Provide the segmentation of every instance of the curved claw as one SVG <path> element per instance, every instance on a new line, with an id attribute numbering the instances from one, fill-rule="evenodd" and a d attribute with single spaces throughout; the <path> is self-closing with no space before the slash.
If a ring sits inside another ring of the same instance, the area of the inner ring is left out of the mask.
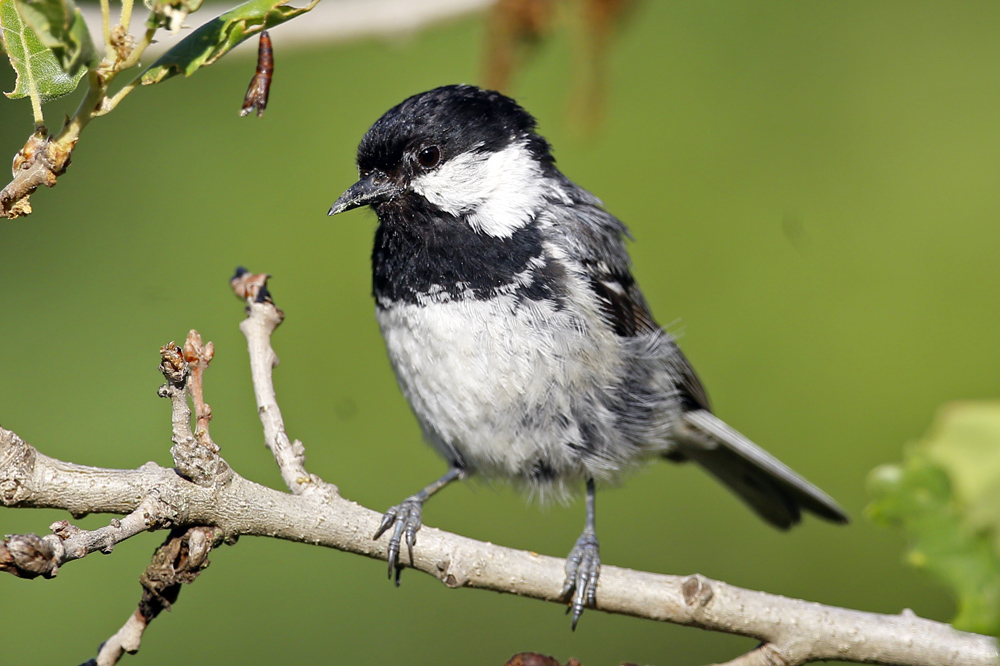
<path id="1" fill-rule="evenodd" d="M 380 524 L 373 537 L 375 541 L 391 527 L 394 527 L 388 546 L 388 576 L 391 580 L 395 573 L 395 584 L 399 586 L 399 564 L 400 544 L 404 537 L 411 565 L 413 561 L 413 548 L 416 542 L 416 534 L 422 525 L 421 514 L 422 502 L 415 496 L 411 496 L 398 505 L 392 507 L 386 511 Z"/>
<path id="2" fill-rule="evenodd" d="M 596 592 L 600 571 L 599 545 L 595 532 L 585 529 L 567 558 L 566 565 L 566 578 L 561 597 L 567 601 L 571 601 L 571 605 L 567 609 L 567 613 L 572 613 L 572 627 L 574 631 L 585 608 L 596 606 Z"/>

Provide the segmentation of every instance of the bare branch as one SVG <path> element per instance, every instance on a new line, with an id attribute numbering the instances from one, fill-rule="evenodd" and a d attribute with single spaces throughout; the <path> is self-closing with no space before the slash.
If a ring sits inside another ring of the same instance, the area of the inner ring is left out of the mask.
<path id="1" fill-rule="evenodd" d="M 204 343 L 198 331 L 190 330 L 183 349 L 184 358 L 190 369 L 189 391 L 194 404 L 196 421 L 195 436 L 201 438 L 205 438 L 211 441 L 209 437 L 209 423 L 212 417 L 211 408 L 204 400 L 203 380 L 204 374 L 214 356 L 214 346 L 212 342 Z"/>
<path id="2" fill-rule="evenodd" d="M 209 564 L 208 554 L 221 541 L 213 528 L 205 527 L 195 527 L 185 530 L 176 528 L 163 544 L 155 551 L 151 563 L 140 578 L 143 589 L 142 597 L 137 608 L 120 629 L 101 645 L 96 659 L 87 663 L 99 666 L 113 666 L 125 653 L 134 654 L 139 649 L 143 633 L 151 621 L 164 610 L 168 610 L 177 599 L 182 585 L 192 582 Z"/>
<path id="3" fill-rule="evenodd" d="M 143 633 L 148 625 L 145 619 L 137 608 L 120 629 L 101 645 L 96 659 L 90 660 L 81 666 L 110 666 L 118 662 L 125 653 L 133 654 L 138 651 Z"/>
<path id="4" fill-rule="evenodd" d="M 769 649 L 787 666 L 825 659 L 916 666 L 995 666 L 999 655 L 993 638 L 956 631 L 948 625 L 918 618 L 910 612 L 890 616 L 832 607 L 744 589 L 698 576 L 670 576 L 603 566 L 596 608 L 600 610 L 746 636 L 772 644 Z M 241 535 L 266 536 L 324 546 L 385 560 L 385 544 L 370 539 L 382 515 L 339 497 L 317 502 L 309 494 L 293 495 L 261 486 L 232 473 L 232 481 L 222 486 L 203 487 L 184 478 L 174 471 L 149 463 L 136 470 L 101 469 L 65 463 L 40 454 L 10 431 L 0 429 L 0 496 L 5 505 L 58 508 L 76 511 L 131 513 L 155 488 L 168 507 L 175 526 L 214 525 L 229 539 Z M 413 567 L 435 577 L 449 586 L 488 589 L 559 603 L 564 560 L 485 543 L 424 526 L 414 553 Z"/>
<path id="5" fill-rule="evenodd" d="M 69 561 L 82 558 L 96 550 L 109 555 L 116 544 L 140 533 L 153 529 L 169 521 L 169 509 L 157 499 L 154 491 L 123 519 L 113 519 L 108 526 L 91 531 L 83 530 L 72 525 L 67 521 L 57 521 L 50 526 L 53 534 L 42 537 L 32 534 L 11 536 L 6 542 L 0 542 L 0 571 L 6 571 L 23 578 L 33 578 L 40 575 L 46 578 L 56 577 L 60 566 Z"/>
<path id="6" fill-rule="evenodd" d="M 172 411 L 172 440 L 174 444 L 171 451 L 177 469 L 183 476 L 200 485 L 224 484 L 228 481 L 231 470 L 219 454 L 219 448 L 208 436 L 207 429 L 196 434 L 191 431 L 191 410 L 187 402 L 188 380 L 191 370 L 182 350 L 175 343 L 171 342 L 160 350 L 162 360 L 160 369 L 168 383 L 160 388 L 159 395 L 171 399 Z M 198 393 L 201 391 L 201 375 L 202 367 L 198 374 Z M 200 343 L 200 336 L 194 330 L 188 339 L 195 337 Z M 200 401 L 204 412 L 206 408 L 200 396 L 196 402 Z"/>
<path id="7" fill-rule="evenodd" d="M 291 441 L 286 432 L 273 384 L 273 368 L 280 362 L 270 343 L 270 337 L 284 319 L 284 313 L 274 305 L 266 286 L 268 274 L 252 274 L 241 267 L 230 282 L 236 296 L 247 301 L 247 317 L 240 325 L 240 329 L 247 339 L 252 378 L 259 416 L 264 430 L 265 442 L 272 452 L 287 486 L 294 495 L 313 491 L 322 495 L 319 499 L 324 500 L 338 496 L 337 488 L 305 470 L 305 448 L 299 440 Z"/>
<path id="8" fill-rule="evenodd" d="M 54 187 L 58 177 L 64 173 L 69 164 L 69 157 L 75 144 L 63 145 L 53 141 L 49 135 L 46 127 L 38 125 L 21 150 L 15 155 L 12 168 L 13 180 L 0 191 L 0 214 L 12 219 L 30 214 L 32 210 L 28 198 L 39 186 Z"/>

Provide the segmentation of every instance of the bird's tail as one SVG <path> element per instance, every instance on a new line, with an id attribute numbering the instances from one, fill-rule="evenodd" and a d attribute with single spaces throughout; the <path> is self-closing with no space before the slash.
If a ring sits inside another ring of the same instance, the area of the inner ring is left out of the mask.
<path id="1" fill-rule="evenodd" d="M 848 523 L 848 517 L 832 498 L 735 430 L 706 410 L 700 409 L 685 413 L 676 431 L 677 449 L 669 457 L 676 460 L 691 460 L 699 464 L 725 484 L 767 522 L 781 529 L 787 529 L 800 521 L 802 509 L 835 523 Z"/>

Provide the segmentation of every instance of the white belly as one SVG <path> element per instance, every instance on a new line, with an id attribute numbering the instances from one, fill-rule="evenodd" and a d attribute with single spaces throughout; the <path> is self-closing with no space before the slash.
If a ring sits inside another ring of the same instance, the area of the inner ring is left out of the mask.
<path id="1" fill-rule="evenodd" d="M 513 296 L 501 296 L 487 300 L 463 299 L 424 305 L 395 304 L 376 313 L 397 378 L 430 443 L 449 461 L 484 476 L 531 480 L 531 470 L 541 461 L 569 481 L 592 475 L 574 443 L 583 440 L 576 417 L 582 410 L 601 411 L 595 394 L 613 384 L 622 350 L 613 334 L 587 329 L 581 320 L 547 302 L 518 300 Z"/>

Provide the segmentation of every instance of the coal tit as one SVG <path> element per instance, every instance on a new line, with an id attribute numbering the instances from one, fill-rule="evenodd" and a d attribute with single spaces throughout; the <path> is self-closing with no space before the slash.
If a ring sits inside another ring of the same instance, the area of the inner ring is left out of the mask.
<path id="1" fill-rule="evenodd" d="M 374 538 L 391 529 L 388 571 L 398 579 L 400 542 L 404 537 L 411 556 L 424 502 L 448 483 L 470 475 L 510 481 L 534 496 L 561 496 L 586 487 L 585 529 L 567 558 L 563 595 L 571 604 L 574 628 L 584 608 L 595 603 L 600 564 L 595 525 L 595 486 L 614 481 L 651 458 L 696 462 L 721 481 L 766 521 L 783 530 L 797 523 L 803 510 L 840 524 L 849 519 L 831 498 L 711 413 L 706 392 L 674 340 L 655 321 L 631 272 L 625 245 L 626 227 L 593 196 L 562 175 L 532 116 L 506 95 L 465 85 L 450 85 L 415 95 L 385 113 L 364 135 L 356 155 L 360 179 L 331 206 L 331 215 L 369 204 L 379 216 L 372 257 L 376 314 L 395 375 L 429 443 L 451 466 L 446 475 L 386 512 Z"/>

